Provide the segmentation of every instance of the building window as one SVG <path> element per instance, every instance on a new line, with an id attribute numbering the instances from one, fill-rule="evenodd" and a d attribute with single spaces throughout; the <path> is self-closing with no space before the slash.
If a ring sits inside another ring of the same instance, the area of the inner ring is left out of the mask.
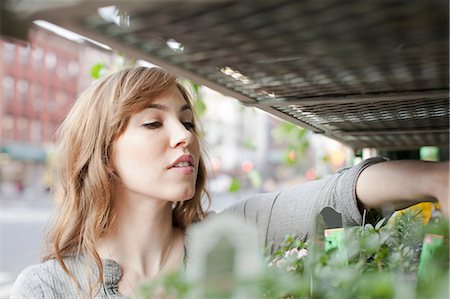
<path id="1" fill-rule="evenodd" d="M 29 139 L 29 133 L 28 120 L 25 118 L 19 118 L 17 123 L 18 127 L 18 139 L 24 141 L 28 141 Z"/>
<path id="2" fill-rule="evenodd" d="M 29 58 L 30 48 L 28 47 L 18 47 L 19 52 L 19 56 L 20 64 L 23 66 L 27 66 L 29 62 Z"/>
<path id="3" fill-rule="evenodd" d="M 21 79 L 20 79 L 17 87 L 20 95 L 20 99 L 22 103 L 22 104 L 26 104 L 28 97 L 29 84 L 27 80 Z"/>
<path id="4" fill-rule="evenodd" d="M 3 43 L 4 47 L 4 60 L 6 64 L 10 65 L 14 63 L 15 57 L 15 52 L 16 48 L 15 44 L 11 43 L 5 42 Z"/>
<path id="5" fill-rule="evenodd" d="M 52 52 L 48 52 L 45 56 L 45 64 L 48 70 L 53 70 L 56 66 L 57 62 L 57 58 L 55 53 L 51 51 Z"/>
<path id="6" fill-rule="evenodd" d="M 2 117 L 1 125 L 2 129 L 2 132 L 5 139 L 13 139 L 14 126 L 14 122 L 12 116 L 8 115 L 6 115 Z"/>
<path id="7" fill-rule="evenodd" d="M 6 101 L 7 102 L 11 102 L 14 96 L 14 89 L 15 81 L 13 77 L 9 76 L 4 76 L 2 82 L 3 86 L 4 98 Z"/>
<path id="8" fill-rule="evenodd" d="M 65 106 L 67 102 L 67 95 L 63 92 L 58 92 L 57 95 L 56 99 L 58 108 L 58 111 L 64 110 Z"/>
<path id="9" fill-rule="evenodd" d="M 68 72 L 67 67 L 65 64 L 61 64 L 60 62 L 58 69 L 57 67 L 57 73 L 58 77 L 62 80 L 66 80 L 68 76 Z"/>
<path id="10" fill-rule="evenodd" d="M 51 141 L 55 132 L 55 126 L 51 123 L 50 122 L 45 125 L 45 137 L 46 141 Z"/>
<path id="11" fill-rule="evenodd" d="M 31 99 L 34 111 L 39 112 L 41 109 L 42 102 L 41 98 L 42 92 L 42 88 L 40 84 L 38 83 L 33 83 L 33 90 L 32 97 Z"/>
<path id="12" fill-rule="evenodd" d="M 77 61 L 73 60 L 69 62 L 68 67 L 68 71 L 70 76 L 73 77 L 78 75 L 79 73 L 79 68 L 80 70 L 79 63 Z"/>
<path id="13" fill-rule="evenodd" d="M 32 142 L 39 143 L 41 140 L 41 125 L 40 121 L 36 120 L 33 120 L 31 124 L 31 130 L 30 134 L 31 134 L 30 138 Z"/>
<path id="14" fill-rule="evenodd" d="M 53 113 L 56 111 L 56 106 L 54 100 L 52 99 L 54 98 L 50 99 L 49 100 L 47 103 L 48 112 Z"/>
<path id="15" fill-rule="evenodd" d="M 32 84 L 32 91 L 34 96 L 41 96 L 42 90 L 42 88 L 40 84 L 36 82 Z"/>
<path id="16" fill-rule="evenodd" d="M 36 95 L 32 98 L 33 104 L 33 108 L 35 112 L 39 112 L 41 110 L 42 100 L 40 96 L 41 95 Z"/>
<path id="17" fill-rule="evenodd" d="M 37 48 L 32 49 L 32 56 L 34 65 L 36 69 L 40 69 L 41 67 L 44 55 L 44 51 L 39 47 L 35 47 Z"/>
<path id="18" fill-rule="evenodd" d="M 53 113 L 56 111 L 56 99 L 54 90 L 50 89 L 48 93 L 47 104 L 47 110 L 48 112 Z"/>

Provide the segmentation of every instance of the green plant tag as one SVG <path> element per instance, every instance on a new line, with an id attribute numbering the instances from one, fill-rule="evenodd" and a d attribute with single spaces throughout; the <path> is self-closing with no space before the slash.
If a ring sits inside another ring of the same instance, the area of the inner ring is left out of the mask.
<path id="1" fill-rule="evenodd" d="M 344 234 L 344 228 L 336 228 L 332 229 L 326 229 L 324 232 L 324 250 L 327 252 L 335 248 L 339 249 L 340 248 L 344 249 L 343 248 Z"/>
<path id="2" fill-rule="evenodd" d="M 418 279 L 421 280 L 425 279 L 429 279 L 433 276 L 435 265 L 433 265 L 433 258 L 437 249 L 443 244 L 443 236 L 439 235 L 431 234 L 426 234 L 423 241 L 422 250 L 420 256 L 418 271 Z"/>
<path id="3" fill-rule="evenodd" d="M 345 232 L 344 228 L 336 228 L 332 229 L 326 229 L 324 232 L 324 247 L 325 253 L 335 249 L 335 253 L 333 255 L 336 262 L 341 265 L 348 265 L 348 259 L 344 241 L 345 239 Z"/>

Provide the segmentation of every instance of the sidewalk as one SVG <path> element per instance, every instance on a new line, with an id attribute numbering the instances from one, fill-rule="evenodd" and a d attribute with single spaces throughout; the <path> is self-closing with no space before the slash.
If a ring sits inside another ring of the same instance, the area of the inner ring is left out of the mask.
<path id="1" fill-rule="evenodd" d="M 45 228 L 54 211 L 51 195 L 43 192 L 37 192 L 33 194 L 29 192 L 21 195 L 0 194 L 0 294 L 0 298 L 8 298 L 13 284 L 17 276 L 26 266 L 40 262 L 40 257 Z"/>
<path id="2" fill-rule="evenodd" d="M 22 207 L 26 206 L 32 208 L 43 209 L 47 209 L 53 205 L 52 198 L 52 194 L 44 190 L 33 190 L 29 189 L 21 193 L 0 192 L 0 207 L 3 209 L 7 209 L 13 207 Z"/>

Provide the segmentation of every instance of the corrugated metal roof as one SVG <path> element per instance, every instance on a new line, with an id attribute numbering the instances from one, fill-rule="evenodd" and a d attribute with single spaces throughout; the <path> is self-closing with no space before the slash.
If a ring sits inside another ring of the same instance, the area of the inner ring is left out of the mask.
<path id="1" fill-rule="evenodd" d="M 238 99 L 246 105 L 254 106 L 287 120 L 345 143 L 354 148 L 372 147 L 387 149 L 410 149 L 425 145 L 449 145 L 449 85 L 448 46 L 449 32 L 448 23 L 449 3 L 445 1 L 242 1 L 117 1 L 83 2 L 70 8 L 41 11 L 38 16 L 121 50 L 136 58 L 142 58 Z M 118 26 L 112 19 L 102 18 L 95 8 L 116 4 L 123 26 Z"/>

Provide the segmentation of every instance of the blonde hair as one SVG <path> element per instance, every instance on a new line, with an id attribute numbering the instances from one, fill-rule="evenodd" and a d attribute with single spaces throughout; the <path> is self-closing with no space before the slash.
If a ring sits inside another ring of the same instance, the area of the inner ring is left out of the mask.
<path id="1" fill-rule="evenodd" d="M 101 259 L 95 248 L 96 241 L 107 234 L 115 218 L 113 206 L 113 184 L 118 179 L 111 165 L 111 155 L 113 142 L 123 133 L 130 116 L 148 107 L 150 102 L 177 87 L 188 104 L 192 106 L 188 93 L 174 76 L 159 68 L 131 67 L 120 71 L 97 81 L 80 96 L 58 131 L 59 145 L 56 156 L 56 173 L 57 183 L 55 193 L 56 200 L 59 204 L 59 212 L 54 226 L 48 235 L 48 248 L 42 260 L 56 259 L 64 270 L 81 290 L 80 284 L 70 272 L 62 258 L 82 254 L 87 260 L 95 263 L 99 271 L 96 283 L 99 287 L 103 281 L 103 268 Z M 201 205 L 201 197 L 205 194 L 206 172 L 203 159 L 200 157 L 199 167 L 195 193 L 192 199 L 174 204 L 173 211 L 173 225 L 184 230 L 194 221 L 204 219 L 205 213 Z M 90 298 L 95 287 L 90 286 Z"/>

